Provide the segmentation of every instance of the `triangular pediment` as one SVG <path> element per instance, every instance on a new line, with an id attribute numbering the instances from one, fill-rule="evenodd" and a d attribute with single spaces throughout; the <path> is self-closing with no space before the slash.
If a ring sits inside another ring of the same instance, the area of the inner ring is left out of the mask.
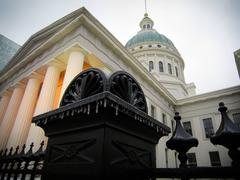
<path id="1" fill-rule="evenodd" d="M 69 14 L 53 23 L 41 30 L 31 36 L 23 45 L 17 52 L 12 59 L 6 66 L 5 68 L 1 73 L 3 74 L 16 64 L 29 55 L 35 50 L 36 50 L 47 41 L 60 31 L 67 26 L 73 21 L 77 18 L 82 14 L 88 11 L 83 7 Z"/>

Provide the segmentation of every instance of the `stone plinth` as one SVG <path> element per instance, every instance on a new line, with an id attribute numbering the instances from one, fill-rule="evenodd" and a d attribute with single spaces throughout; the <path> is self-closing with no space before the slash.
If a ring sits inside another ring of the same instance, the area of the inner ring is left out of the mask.
<path id="1" fill-rule="evenodd" d="M 73 178 L 80 177 L 84 179 L 90 179 L 123 178 L 130 178 L 132 173 L 134 175 L 134 170 L 150 168 L 154 168 L 156 164 L 155 147 L 158 142 L 159 138 L 169 133 L 170 129 L 152 118 L 143 112 L 109 92 L 104 92 L 62 107 L 56 110 L 34 117 L 33 121 L 44 129 L 47 137 L 49 137 L 44 167 L 46 176 L 45 179 L 51 179 L 55 178 L 60 179 Z"/>

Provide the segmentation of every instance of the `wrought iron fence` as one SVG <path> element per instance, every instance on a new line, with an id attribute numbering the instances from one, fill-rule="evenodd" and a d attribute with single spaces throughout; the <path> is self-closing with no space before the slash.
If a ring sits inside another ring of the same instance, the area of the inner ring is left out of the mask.
<path id="1" fill-rule="evenodd" d="M 44 153 L 43 148 L 44 142 L 42 142 L 40 147 L 34 154 L 32 150 L 33 146 L 33 142 L 30 146 L 30 148 L 25 154 L 25 150 L 26 146 L 24 145 L 23 145 L 21 150 L 19 153 L 19 145 L 15 150 L 15 152 L 13 152 L 13 148 L 9 149 L 11 150 L 6 149 L 0 153 L 0 180 L 20 180 L 31 179 L 29 180 L 37 179 L 41 179 L 43 165 L 43 161 L 45 152 Z"/>
<path id="2" fill-rule="evenodd" d="M 198 146 L 198 140 L 187 133 L 180 122 L 181 117 L 177 111 L 174 118 L 176 122 L 176 126 L 172 136 L 166 143 L 167 147 L 172 150 L 176 150 L 178 153 L 178 158 L 180 162 L 179 168 L 157 168 L 144 171 L 143 176 L 145 172 L 145 177 L 158 178 L 180 178 L 185 180 L 192 178 L 229 178 L 240 179 L 240 153 L 239 149 L 240 145 L 240 131 L 239 127 L 235 124 L 230 119 L 227 114 L 227 107 L 221 102 L 218 109 L 221 114 L 221 123 L 218 129 L 214 135 L 210 137 L 210 141 L 215 145 L 221 145 L 225 147 L 229 150 L 228 154 L 232 160 L 232 165 L 229 167 L 189 167 L 186 163 L 188 159 L 187 152 L 190 148 Z M 140 171 L 137 173 L 141 173 Z"/>

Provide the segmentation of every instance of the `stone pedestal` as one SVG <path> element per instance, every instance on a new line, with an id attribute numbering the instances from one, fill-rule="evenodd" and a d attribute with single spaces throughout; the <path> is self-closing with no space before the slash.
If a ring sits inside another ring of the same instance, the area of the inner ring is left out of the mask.
<path id="1" fill-rule="evenodd" d="M 145 169 L 156 167 L 155 147 L 160 137 L 167 134 L 169 130 L 168 128 L 141 111 L 132 106 L 116 96 L 108 92 L 105 92 L 85 99 L 81 101 L 62 107 L 54 111 L 35 117 L 33 121 L 43 128 L 46 134 L 49 138 L 44 166 L 45 172 L 45 179 L 52 179 L 54 178 L 61 179 L 81 177 L 81 179 L 106 179 L 111 178 L 116 179 L 120 178 L 131 179 L 136 176 L 135 171 Z"/>
<path id="2" fill-rule="evenodd" d="M 170 132 L 169 128 L 147 115 L 147 106 L 145 98 L 141 88 L 134 78 L 130 74 L 121 71 L 113 73 L 108 79 L 101 70 L 95 69 L 90 69 L 77 75 L 67 88 L 60 104 L 60 108 L 38 116 L 34 117 L 33 122 L 44 129 L 46 135 L 49 139 L 46 151 L 46 156 L 44 162 L 44 172 L 43 179 L 91 179 L 147 179 L 143 177 L 139 177 L 135 171 L 155 168 L 156 164 L 155 147 L 160 137 L 166 135 Z"/>

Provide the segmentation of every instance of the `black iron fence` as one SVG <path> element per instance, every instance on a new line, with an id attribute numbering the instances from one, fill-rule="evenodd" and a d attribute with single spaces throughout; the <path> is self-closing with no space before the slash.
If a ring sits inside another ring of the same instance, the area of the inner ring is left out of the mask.
<path id="1" fill-rule="evenodd" d="M 147 115 L 147 106 L 144 95 L 139 85 L 132 76 L 124 72 L 117 72 L 113 74 L 108 79 L 101 70 L 91 69 L 81 73 L 72 81 L 64 95 L 59 109 L 34 117 L 33 122 L 44 129 L 46 135 L 49 139 L 46 151 L 46 156 L 43 150 L 43 141 L 37 152 L 33 153 L 33 143 L 25 154 L 25 144 L 22 148 L 21 153 L 18 146 L 13 153 L 13 149 L 1 151 L 0 158 L 0 180 L 7 179 L 42 179 L 46 180 L 63 179 L 84 179 L 82 180 L 103 179 L 146 180 L 158 178 L 180 178 L 185 180 L 191 178 L 232 178 L 239 179 L 240 175 L 240 128 L 230 120 L 227 114 L 227 107 L 222 103 L 219 104 L 219 110 L 221 114 L 221 123 L 217 131 L 210 139 L 214 145 L 221 145 L 229 149 L 228 153 L 232 160 L 232 167 L 191 167 L 187 166 L 187 162 L 188 158 L 187 153 L 190 148 L 198 146 L 198 140 L 186 132 L 181 123 L 181 116 L 176 112 L 174 118 L 176 122 L 176 126 L 171 138 L 166 143 L 167 147 L 178 152 L 178 158 L 180 162 L 179 168 L 156 168 L 155 157 L 155 147 L 159 139 L 170 132 L 170 128 L 160 123 L 151 117 Z"/>
<path id="2" fill-rule="evenodd" d="M 20 180 L 31 179 L 29 180 L 37 179 L 41 179 L 43 165 L 43 161 L 45 152 L 43 151 L 43 147 L 44 143 L 42 142 L 40 147 L 34 154 L 32 150 L 33 146 L 33 142 L 30 146 L 30 148 L 25 154 L 25 150 L 26 146 L 24 145 L 23 145 L 21 150 L 19 153 L 19 146 L 16 148 L 14 152 L 12 147 L 10 150 L 6 149 L 5 151 L 1 151 L 0 156 L 0 180 Z"/>

